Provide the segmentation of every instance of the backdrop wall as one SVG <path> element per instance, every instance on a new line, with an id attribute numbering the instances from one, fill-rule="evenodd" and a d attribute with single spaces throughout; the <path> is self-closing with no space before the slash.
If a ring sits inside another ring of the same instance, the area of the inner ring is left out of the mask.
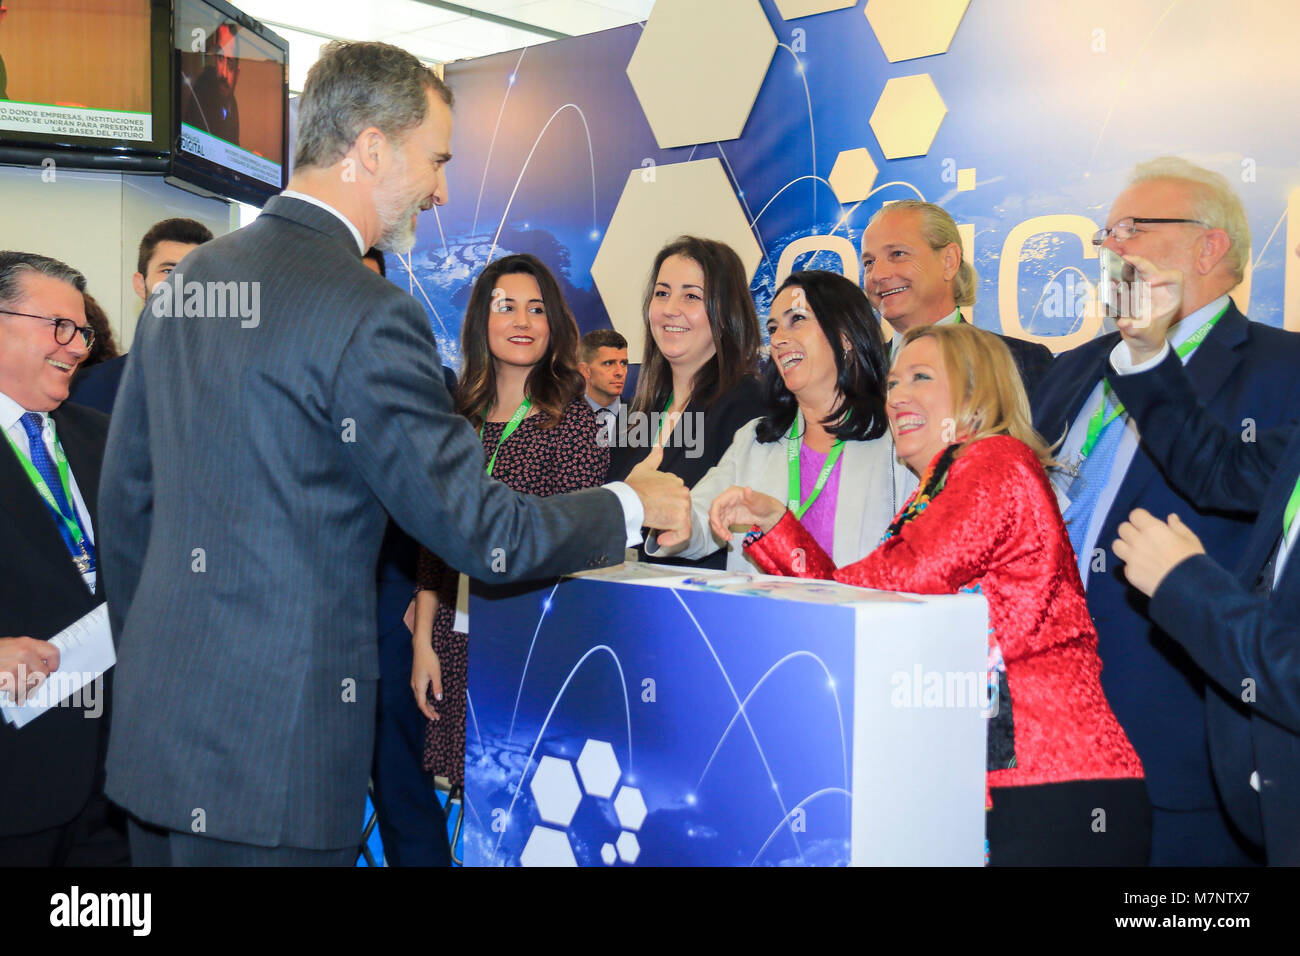
<path id="1" fill-rule="evenodd" d="M 446 75 L 457 96 L 448 207 L 422 219 L 410 275 L 394 261 L 391 275 L 425 303 L 444 358 L 457 365 L 460 318 L 473 278 L 486 262 L 510 251 L 533 251 L 557 271 L 583 331 L 611 324 L 641 342 L 639 303 L 654 249 L 666 238 L 691 229 L 731 241 L 753 269 L 753 294 L 764 315 L 776 280 L 792 268 L 834 268 L 856 277 L 860 232 L 886 201 L 916 196 L 943 204 L 963 226 L 965 246 L 980 275 L 976 324 L 1042 341 L 1058 352 L 1097 335 L 1100 321 L 1083 314 L 1098 268 L 1090 242 L 1135 162 L 1174 153 L 1226 174 L 1246 205 L 1254 238 L 1251 273 L 1236 298 L 1255 320 L 1300 330 L 1300 270 L 1290 252 L 1300 238 L 1300 172 L 1292 93 L 1300 74 L 1294 55 L 1300 8 L 1259 0 L 1226 7 L 1210 0 L 1135 0 L 1045 4 L 1021 0 L 858 0 L 658 0 L 648 23 L 447 66 Z"/>

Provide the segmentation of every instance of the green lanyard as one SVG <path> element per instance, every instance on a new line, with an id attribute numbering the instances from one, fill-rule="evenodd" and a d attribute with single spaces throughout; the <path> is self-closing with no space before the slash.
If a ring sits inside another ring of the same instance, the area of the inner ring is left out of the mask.
<path id="1" fill-rule="evenodd" d="M 801 519 L 820 495 L 843 451 L 845 442 L 840 438 L 833 443 L 831 450 L 807 499 L 800 504 L 801 480 L 800 453 L 801 443 L 797 436 L 802 422 L 802 412 L 798 412 L 789 432 L 787 443 L 788 475 L 788 491 L 787 506 L 793 512 L 796 519 Z"/>
<path id="2" fill-rule="evenodd" d="M 664 407 L 659 424 L 656 436 L 656 444 L 659 443 L 659 439 L 661 438 L 663 429 L 668 417 L 668 412 L 672 405 L 674 396 L 671 392 Z"/>
<path id="3" fill-rule="evenodd" d="M 528 413 L 532 406 L 531 399 L 526 397 L 507 422 L 488 463 L 486 470 L 486 475 L 492 475 L 497 454 L 502 446 L 511 436 Z M 479 437 L 482 438 L 486 417 L 479 430 Z"/>
<path id="4" fill-rule="evenodd" d="M 1103 430 L 1124 412 L 1124 405 L 1116 401 L 1112 414 L 1106 417 L 1107 400 L 1111 392 L 1110 383 L 1103 378 L 1103 394 L 1101 404 L 1092 417 L 1089 422 L 1081 454 L 1085 459 L 1095 446 Z M 1211 318 L 1195 331 L 1186 341 L 1176 348 L 1176 354 L 1183 359 L 1200 344 L 1227 311 L 1226 305 L 1222 310 Z"/>
<path id="5" fill-rule="evenodd" d="M 1288 501 L 1284 514 L 1284 540 L 1289 534 L 1289 530 L 1297 512 L 1300 508 L 1300 481 L 1298 481 Z"/>
<path id="6" fill-rule="evenodd" d="M 31 462 L 29 456 L 25 455 L 6 430 L 5 435 L 10 445 L 32 484 L 51 510 L 58 514 L 64 522 L 73 541 L 85 554 L 84 535 L 81 527 L 75 516 L 65 514 L 56 501 L 46 482 Z M 53 443 L 56 463 L 64 495 L 69 507 L 75 510 L 74 498 L 71 492 L 67 460 L 56 434 Z"/>

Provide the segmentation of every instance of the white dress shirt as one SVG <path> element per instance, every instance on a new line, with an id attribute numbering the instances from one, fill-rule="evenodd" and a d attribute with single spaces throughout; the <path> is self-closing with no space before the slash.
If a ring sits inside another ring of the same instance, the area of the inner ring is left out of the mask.
<path id="1" fill-rule="evenodd" d="M 289 198 L 300 200 L 318 207 L 332 214 L 345 224 L 356 242 L 359 250 L 363 256 L 367 249 L 358 228 L 344 215 L 340 211 L 316 197 L 303 193 L 291 190 L 284 190 L 280 195 Z"/>
<path id="2" fill-rule="evenodd" d="M 895 331 L 890 344 L 889 357 L 891 366 L 896 357 L 903 341 L 904 333 Z M 948 315 L 931 324 L 932 325 L 947 325 L 956 324 L 961 318 L 960 308 L 954 310 Z"/>
<path id="3" fill-rule="evenodd" d="M 1124 433 L 1117 448 L 1108 479 L 1093 510 L 1083 543 L 1083 553 L 1090 556 L 1093 552 L 1102 526 L 1113 505 L 1119 489 L 1137 452 L 1140 438 L 1137 425 L 1127 413 L 1122 413 Z M 1075 472 L 1082 461 L 1081 451 L 1086 438 L 1089 422 L 1103 401 L 1103 377 L 1094 388 L 1074 421 L 1056 458 L 1069 467 L 1054 471 L 1052 478 L 1060 499 L 1068 499 L 1068 490 Z M 1229 297 L 1225 295 L 1190 314 L 1171 327 L 1167 334 L 1169 347 L 1178 348 L 1204 324 L 1229 305 Z M 1086 588 L 1091 570 L 1091 560 L 1081 562 L 1082 582 Z M 1180 359 L 1185 366 L 1195 352 L 1195 347 Z"/>
<path id="4" fill-rule="evenodd" d="M 7 395 L 0 391 L 0 426 L 18 449 L 30 460 L 31 448 L 27 433 L 20 419 L 28 411 Z M 69 465 L 69 482 L 73 506 L 86 538 L 94 545 L 94 532 L 89 513 L 79 489 L 75 475 Z M 48 413 L 38 412 L 43 422 L 42 436 L 50 461 L 57 461 L 55 450 L 55 426 Z M 94 570 L 82 575 L 89 589 L 94 594 L 97 574 Z"/>

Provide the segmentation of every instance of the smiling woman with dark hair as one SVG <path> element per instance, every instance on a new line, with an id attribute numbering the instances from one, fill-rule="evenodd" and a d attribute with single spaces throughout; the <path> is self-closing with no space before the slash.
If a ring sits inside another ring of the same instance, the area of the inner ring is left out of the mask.
<path id="1" fill-rule="evenodd" d="M 457 409 L 480 431 L 487 473 L 516 491 L 541 497 L 600 485 L 608 466 L 609 450 L 597 442 L 597 420 L 582 395 L 584 381 L 576 368 L 578 329 L 552 273 L 532 254 L 509 255 L 489 264 L 474 283 L 462 328 L 461 343 L 464 366 L 455 397 Z M 423 547 L 420 553 L 411 681 L 418 705 L 428 718 L 424 766 L 436 777 L 445 777 L 452 787 L 463 785 L 467 670 L 467 634 L 454 628 L 460 575 Z"/>
<path id="2" fill-rule="evenodd" d="M 741 427 L 763 413 L 763 405 L 756 375 L 761 336 L 746 269 L 738 254 L 724 242 L 683 235 L 660 249 L 651 268 L 643 301 L 644 352 L 630 417 L 651 422 L 649 429 L 627 429 L 611 456 L 610 480 L 622 479 L 659 444 L 665 449 L 660 470 L 680 477 L 689 488 L 699 481 L 720 459 Z M 725 557 L 710 550 L 697 561 L 700 566 L 723 568 Z M 655 559 L 682 564 L 696 563 L 661 552 Z"/>
<path id="3" fill-rule="evenodd" d="M 649 536 L 645 552 L 652 561 L 669 555 L 698 559 L 724 549 L 728 569 L 754 571 L 740 545 L 745 528 L 724 537 L 710 530 L 709 509 L 715 497 L 732 485 L 749 485 L 790 504 L 822 547 L 842 564 L 857 560 L 874 548 L 895 512 L 897 501 L 893 448 L 888 429 L 884 400 L 885 355 L 881 330 L 860 287 L 844 277 L 824 270 L 792 273 L 776 291 L 768 324 L 771 357 L 762 375 L 767 414 L 742 427 L 720 461 L 692 489 L 692 523 L 688 540 L 683 533 Z"/>

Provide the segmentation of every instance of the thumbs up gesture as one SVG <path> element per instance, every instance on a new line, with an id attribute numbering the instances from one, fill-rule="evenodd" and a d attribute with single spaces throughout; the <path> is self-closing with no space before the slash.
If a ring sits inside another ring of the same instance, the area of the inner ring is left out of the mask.
<path id="1" fill-rule="evenodd" d="M 683 532 L 689 538 L 690 518 L 690 494 L 680 477 L 658 470 L 663 458 L 663 448 L 655 445 L 643 461 L 638 464 L 626 478 L 626 482 L 638 496 L 644 509 L 644 526 L 660 531 L 660 540 L 667 544 L 683 539 L 679 535 Z M 677 532 L 678 536 L 664 542 L 664 532 Z"/>

